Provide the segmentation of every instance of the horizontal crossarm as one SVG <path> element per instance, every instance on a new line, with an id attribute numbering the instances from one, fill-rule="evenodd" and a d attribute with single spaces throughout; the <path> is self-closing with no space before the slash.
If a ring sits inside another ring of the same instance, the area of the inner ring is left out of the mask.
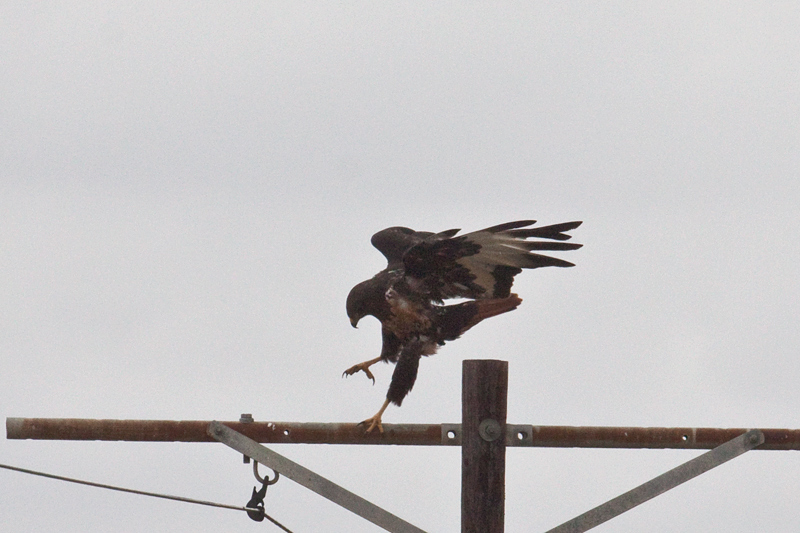
<path id="1" fill-rule="evenodd" d="M 746 428 L 690 428 L 567 426 L 543 426 L 506 424 L 506 446 L 539 447 L 694 449 L 712 449 L 746 432 Z M 245 422 L 222 422 L 227 426 L 258 442 L 273 443 L 392 445 L 414 445 L 429 446 L 442 445 L 461 446 L 461 424 L 384 424 L 384 433 L 376 432 L 366 434 L 363 426 L 352 423 Z M 214 442 L 206 432 L 208 421 L 20 418 L 6 418 L 7 439 L 131 441 L 192 442 Z M 762 429 L 766 441 L 757 450 L 800 450 L 800 429 Z"/>

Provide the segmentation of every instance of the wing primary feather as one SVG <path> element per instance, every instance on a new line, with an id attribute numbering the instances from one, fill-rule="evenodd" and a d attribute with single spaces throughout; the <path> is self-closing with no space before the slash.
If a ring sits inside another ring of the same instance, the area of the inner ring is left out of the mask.
<path id="1" fill-rule="evenodd" d="M 583 221 L 575 221 L 536 228 L 511 230 L 504 233 L 517 238 L 528 238 L 532 237 L 545 238 L 556 240 L 569 240 L 573 236 L 562 233 L 579 227 Z"/>
<path id="2" fill-rule="evenodd" d="M 560 259 L 542 255 L 530 253 L 524 256 L 527 264 L 523 268 L 537 268 L 550 266 L 559 267 L 571 267 L 575 266 L 573 263 Z"/>
<path id="3" fill-rule="evenodd" d="M 584 245 L 576 243 L 540 241 L 529 241 L 515 240 L 508 243 L 500 243 L 504 246 L 514 249 L 531 251 L 536 250 L 564 251 L 575 250 L 580 248 Z"/>
<path id="4" fill-rule="evenodd" d="M 518 221 L 505 223 L 490 227 L 478 231 L 483 231 L 488 232 L 495 233 L 509 230 L 522 227 L 529 226 L 536 223 L 536 220 L 524 220 L 522 221 Z"/>

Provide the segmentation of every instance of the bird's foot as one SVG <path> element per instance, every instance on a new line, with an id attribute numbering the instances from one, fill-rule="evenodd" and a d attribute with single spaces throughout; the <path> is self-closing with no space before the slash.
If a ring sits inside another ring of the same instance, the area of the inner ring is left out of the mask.
<path id="1" fill-rule="evenodd" d="M 372 417 L 363 421 L 358 424 L 360 426 L 367 426 L 365 433 L 369 433 L 377 427 L 380 433 L 384 433 L 381 418 L 381 414 L 379 413 Z"/>
<path id="2" fill-rule="evenodd" d="M 374 386 L 376 381 L 374 376 L 368 368 L 373 364 L 374 364 L 375 360 L 360 363 L 349 368 L 343 372 L 342 376 L 345 377 L 353 375 L 361 371 L 365 372 L 368 378 L 372 380 Z"/>
<path id="3" fill-rule="evenodd" d="M 365 433 L 370 433 L 373 429 L 377 427 L 381 435 L 384 431 L 382 424 L 382 416 L 391 401 L 387 398 L 378 412 L 374 416 L 359 423 L 359 426 L 367 426 Z"/>

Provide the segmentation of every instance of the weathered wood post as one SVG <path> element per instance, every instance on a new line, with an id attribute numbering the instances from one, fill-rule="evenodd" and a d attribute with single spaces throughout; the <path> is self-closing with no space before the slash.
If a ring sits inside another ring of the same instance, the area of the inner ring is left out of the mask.
<path id="1" fill-rule="evenodd" d="M 507 361 L 491 360 L 465 360 L 462 369 L 462 510 L 461 533 L 502 533 L 504 529 L 505 466 L 508 366 Z"/>

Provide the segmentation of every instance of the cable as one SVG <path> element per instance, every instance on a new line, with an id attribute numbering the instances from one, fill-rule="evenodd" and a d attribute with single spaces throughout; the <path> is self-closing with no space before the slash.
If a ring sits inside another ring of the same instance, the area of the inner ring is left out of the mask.
<path id="1" fill-rule="evenodd" d="M 243 511 L 254 511 L 261 512 L 260 509 L 253 509 L 241 506 L 237 506 L 183 497 L 137 490 L 66 477 L 3 464 L 0 464 L 0 468 L 43 477 L 79 484 L 100 488 L 141 495 L 214 507 Z M 264 516 L 279 528 L 288 533 L 292 533 L 290 530 L 268 515 L 264 512 Z"/>

